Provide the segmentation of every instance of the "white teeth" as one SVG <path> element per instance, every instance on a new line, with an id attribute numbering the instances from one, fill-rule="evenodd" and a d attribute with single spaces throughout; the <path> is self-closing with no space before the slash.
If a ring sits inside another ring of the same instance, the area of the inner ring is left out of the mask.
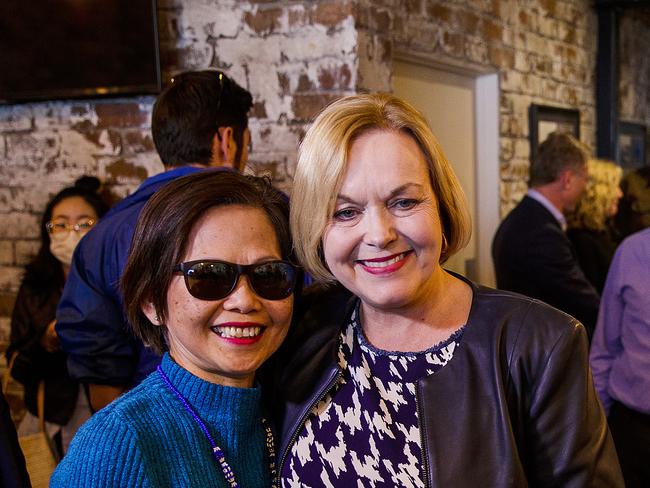
<path id="1" fill-rule="evenodd" d="M 364 266 L 372 268 L 380 268 L 389 266 L 399 261 L 404 257 L 405 253 L 402 253 L 393 258 L 389 260 L 380 262 L 368 261 L 362 261 L 364 265 Z"/>
<path id="2" fill-rule="evenodd" d="M 225 327 L 213 327 L 213 330 L 223 337 L 234 338 L 251 337 L 256 337 L 261 333 L 262 327 L 237 327 L 227 326 Z"/>

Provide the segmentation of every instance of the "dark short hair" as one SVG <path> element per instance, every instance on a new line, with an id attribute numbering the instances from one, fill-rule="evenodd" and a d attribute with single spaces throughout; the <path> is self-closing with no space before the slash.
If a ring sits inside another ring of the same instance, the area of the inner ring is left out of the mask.
<path id="1" fill-rule="evenodd" d="M 190 233 L 198 220 L 212 208 L 233 205 L 244 205 L 264 211 L 274 230 L 279 244 L 282 259 L 294 261 L 293 248 L 289 226 L 289 208 L 287 196 L 272 187 L 269 179 L 222 170 L 206 170 L 173 180 L 155 193 L 144 207 L 139 217 L 121 284 L 128 319 L 135 333 L 141 340 L 159 353 L 167 350 L 165 326 L 153 325 L 142 312 L 141 305 L 150 301 L 164 324 L 167 307 L 167 292 L 173 277 L 172 268 L 181 261 L 186 252 Z M 220 243 L 214 242 L 217 250 Z"/>
<path id="2" fill-rule="evenodd" d="M 60 263 L 50 250 L 50 236 L 45 225 L 52 219 L 53 209 L 65 199 L 72 197 L 80 197 L 93 208 L 99 219 L 106 213 L 109 207 L 100 192 L 101 184 L 100 180 L 93 176 L 82 176 L 75 181 L 74 185 L 62 189 L 48 202 L 42 216 L 40 224 L 40 248 L 33 260 L 27 265 L 24 281 L 36 290 L 49 290 L 58 286 L 62 287 L 65 280 L 62 267 Z"/>
<path id="3" fill-rule="evenodd" d="M 532 187 L 542 185 L 556 181 L 562 172 L 569 169 L 574 170 L 578 169 L 586 165 L 589 158 L 589 153 L 587 149 L 583 144 L 570 134 L 556 131 L 550 134 L 539 146 L 530 167 L 529 178 L 529 186 Z"/>
<path id="4" fill-rule="evenodd" d="M 189 164 L 208 164 L 211 159 L 213 139 L 219 127 L 233 127 L 235 141 L 241 150 L 244 130 L 248 127 L 248 113 L 252 105 L 252 97 L 250 93 L 220 71 L 212 70 L 183 72 L 173 77 L 171 82 L 158 97 L 154 105 L 152 119 L 152 133 L 154 144 L 165 167 L 174 167 Z"/>

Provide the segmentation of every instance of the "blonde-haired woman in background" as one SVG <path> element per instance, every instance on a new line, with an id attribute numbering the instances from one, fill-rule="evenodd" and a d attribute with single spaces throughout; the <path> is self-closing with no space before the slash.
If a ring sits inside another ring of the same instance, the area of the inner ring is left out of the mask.
<path id="1" fill-rule="evenodd" d="M 618 203 L 622 195 L 620 184 L 622 173 L 621 167 L 608 160 L 590 159 L 588 163 L 588 181 L 584 192 L 572 213 L 567 216 L 568 226 L 567 234 L 574 246 L 579 263 L 587 278 L 600 293 L 602 291 L 610 264 L 619 240 L 613 225 L 613 220 L 618 208 Z"/>

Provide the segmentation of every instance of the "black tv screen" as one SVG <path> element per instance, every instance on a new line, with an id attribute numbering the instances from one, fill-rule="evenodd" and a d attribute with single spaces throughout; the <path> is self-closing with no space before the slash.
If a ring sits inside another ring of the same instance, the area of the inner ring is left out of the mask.
<path id="1" fill-rule="evenodd" d="M 161 89 L 155 0 L 0 0 L 0 103 L 119 95 L 157 93 Z"/>

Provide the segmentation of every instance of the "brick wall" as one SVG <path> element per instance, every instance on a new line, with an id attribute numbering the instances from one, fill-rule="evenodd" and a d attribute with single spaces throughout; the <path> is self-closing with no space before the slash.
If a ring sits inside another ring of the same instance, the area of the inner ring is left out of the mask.
<path id="1" fill-rule="evenodd" d="M 332 0 L 308 1 L 158 0 L 158 14 L 163 75 L 165 79 L 179 70 L 212 66 L 224 69 L 253 94 L 255 104 L 251 120 L 252 142 L 249 171 L 271 174 L 278 186 L 290 190 L 297 145 L 310 118 L 329 101 L 345 94 L 368 90 L 390 90 L 392 61 L 396 51 L 443 63 L 500 73 L 500 135 L 502 178 L 502 213 L 511 207 L 525 191 L 529 156 L 527 111 L 530 102 L 580 108 L 582 140 L 593 146 L 595 135 L 594 75 L 596 36 L 596 18 L 589 0 Z M 51 195 L 84 173 L 97 174 L 119 197 L 128 194 L 145 178 L 162 170 L 148 132 L 153 96 L 103 100 L 63 101 L 0 107 L 0 352 L 6 347 L 11 310 L 23 267 L 37 246 L 39 215 Z M 650 122 L 649 18 L 635 13 L 622 20 L 621 113 L 634 120 Z"/>
<path id="2" fill-rule="evenodd" d="M 596 19 L 588 1 L 578 0 L 563 1 L 559 0 L 520 1 L 512 0 L 438 1 L 407 0 L 401 9 L 393 9 L 395 1 L 368 2 L 368 9 L 375 12 L 383 7 L 392 28 L 392 45 L 386 48 L 433 63 L 468 68 L 475 72 L 499 72 L 501 90 L 500 103 L 501 191 L 502 213 L 507 212 L 520 198 L 527 188 L 527 178 L 529 162 L 528 107 L 532 103 L 580 109 L 582 139 L 589 144 L 594 143 L 595 109 L 593 76 L 595 67 Z"/>

